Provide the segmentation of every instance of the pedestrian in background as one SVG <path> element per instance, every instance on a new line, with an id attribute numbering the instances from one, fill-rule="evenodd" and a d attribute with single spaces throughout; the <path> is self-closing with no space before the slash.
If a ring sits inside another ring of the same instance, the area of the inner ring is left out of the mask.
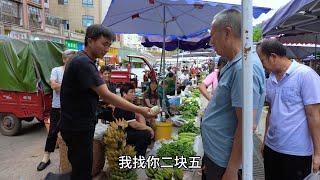
<path id="1" fill-rule="evenodd" d="M 58 126 L 60 119 L 60 110 L 61 112 L 60 105 L 60 93 L 61 85 L 65 68 L 66 63 L 74 56 L 76 52 L 71 50 L 67 50 L 62 53 L 62 57 L 64 65 L 62 66 L 53 68 L 51 72 L 50 81 L 50 85 L 53 91 L 52 108 L 51 107 L 50 118 L 50 125 L 49 130 L 46 141 L 44 155 L 42 160 L 37 167 L 37 171 L 42 171 L 44 169 L 51 163 L 50 158 L 50 153 L 54 152 L 55 146 L 56 148 L 57 135 L 59 131 L 59 126 Z"/>
<path id="2" fill-rule="evenodd" d="M 226 58 L 220 57 L 218 63 L 218 68 L 214 68 L 215 65 L 213 65 L 214 71 L 209 74 L 198 87 L 202 95 L 203 95 L 209 102 L 215 90 L 218 85 L 218 81 L 219 73 L 223 67 L 224 67 L 228 60 Z M 209 89 L 207 88 L 211 87 L 211 96 L 210 94 L 207 89 Z"/>

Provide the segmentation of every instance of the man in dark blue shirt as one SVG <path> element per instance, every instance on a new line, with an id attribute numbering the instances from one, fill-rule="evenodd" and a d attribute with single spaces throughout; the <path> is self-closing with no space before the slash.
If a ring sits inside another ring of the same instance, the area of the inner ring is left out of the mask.
<path id="1" fill-rule="evenodd" d="M 114 39 L 114 34 L 102 25 L 93 25 L 89 27 L 88 26 L 85 37 L 85 49 L 77 54 L 67 65 L 65 70 L 61 88 L 61 134 L 68 148 L 68 158 L 72 167 L 71 180 L 88 180 L 92 179 L 91 175 L 93 155 L 93 138 L 96 121 L 97 123 L 96 113 L 99 96 L 106 102 L 127 110 L 143 114 L 144 116 L 151 117 L 155 115 L 150 113 L 150 109 L 145 107 L 138 107 L 116 95 L 110 92 L 102 78 L 100 76 L 97 68 L 95 65 L 96 58 L 102 58 L 107 52 Z"/>

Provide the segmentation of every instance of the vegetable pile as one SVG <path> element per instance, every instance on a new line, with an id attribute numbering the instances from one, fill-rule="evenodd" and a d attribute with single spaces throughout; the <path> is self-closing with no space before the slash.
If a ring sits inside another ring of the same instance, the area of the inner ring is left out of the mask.
<path id="1" fill-rule="evenodd" d="M 183 104 L 179 107 L 179 109 L 182 115 L 182 118 L 188 120 L 192 120 L 196 117 L 198 112 L 200 108 L 198 101 L 200 96 L 200 92 L 197 88 L 196 90 L 193 90 L 191 95 L 190 97 L 186 97 L 181 100 L 183 100 Z"/>
<path id="2" fill-rule="evenodd" d="M 173 159 L 164 160 L 162 161 L 166 164 L 170 165 L 174 165 L 175 159 L 176 156 L 180 157 L 183 156 L 183 157 L 188 159 L 188 158 L 196 155 L 196 154 L 193 149 L 193 146 L 190 145 L 190 143 L 181 141 L 175 141 L 168 144 L 162 144 L 161 149 L 160 147 L 157 153 L 157 157 L 161 158 L 162 157 L 170 157 Z"/>
<path id="3" fill-rule="evenodd" d="M 191 121 L 187 123 L 183 125 L 183 126 L 178 129 L 178 134 L 183 133 L 193 133 L 198 134 L 200 133 L 200 129 L 199 128 L 194 126 L 194 122 L 192 121 Z"/>

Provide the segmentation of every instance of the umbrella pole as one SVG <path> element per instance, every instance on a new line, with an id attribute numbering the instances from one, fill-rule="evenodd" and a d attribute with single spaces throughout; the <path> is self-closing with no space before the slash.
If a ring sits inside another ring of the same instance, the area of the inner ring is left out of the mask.
<path id="1" fill-rule="evenodd" d="M 180 46 L 179 48 L 180 43 L 179 45 L 179 39 L 178 41 L 178 47 L 177 56 L 176 67 L 176 71 L 175 86 L 175 96 L 177 96 L 177 80 L 178 78 L 177 76 L 178 72 L 177 74 L 178 70 L 178 63 L 180 48 L 179 50 Z"/>
<path id="2" fill-rule="evenodd" d="M 162 106 L 164 111 L 168 114 L 166 104 L 166 100 L 165 96 L 166 98 L 165 85 L 164 81 L 165 79 L 165 51 L 166 43 L 165 45 L 166 35 L 166 17 L 165 12 L 166 14 L 165 8 L 165 4 L 163 4 L 163 16 L 164 14 L 163 23 L 163 39 L 162 56 L 162 83 L 163 81 L 162 86 L 162 90 L 163 88 L 162 94 L 163 92 L 162 97 Z"/>
<path id="3" fill-rule="evenodd" d="M 243 71 L 242 74 L 243 78 L 242 85 L 243 106 L 242 113 L 242 143 L 243 175 L 243 179 L 248 180 L 252 180 L 253 178 L 253 117 L 253 78 L 252 55 L 253 45 L 252 38 L 252 30 L 253 32 L 252 23 L 253 11 L 252 4 L 252 0 L 242 0 L 242 61 L 243 59 L 242 66 Z"/>
<path id="4" fill-rule="evenodd" d="M 318 39 L 317 34 L 315 36 L 315 63 L 317 59 L 317 45 L 318 41 L 317 43 Z"/>

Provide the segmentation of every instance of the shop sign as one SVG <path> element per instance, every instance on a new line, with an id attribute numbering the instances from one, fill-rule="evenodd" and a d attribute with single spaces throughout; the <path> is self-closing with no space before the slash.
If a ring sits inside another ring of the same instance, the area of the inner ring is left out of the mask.
<path id="1" fill-rule="evenodd" d="M 27 33 L 19 32 L 15 31 L 11 31 L 8 35 L 10 38 L 17 39 L 21 39 L 19 40 L 23 39 L 27 39 L 28 38 Z"/>
<path id="2" fill-rule="evenodd" d="M 65 40 L 65 45 L 66 45 L 68 49 L 77 50 L 83 50 L 84 48 L 84 43 L 72 40 Z"/>

